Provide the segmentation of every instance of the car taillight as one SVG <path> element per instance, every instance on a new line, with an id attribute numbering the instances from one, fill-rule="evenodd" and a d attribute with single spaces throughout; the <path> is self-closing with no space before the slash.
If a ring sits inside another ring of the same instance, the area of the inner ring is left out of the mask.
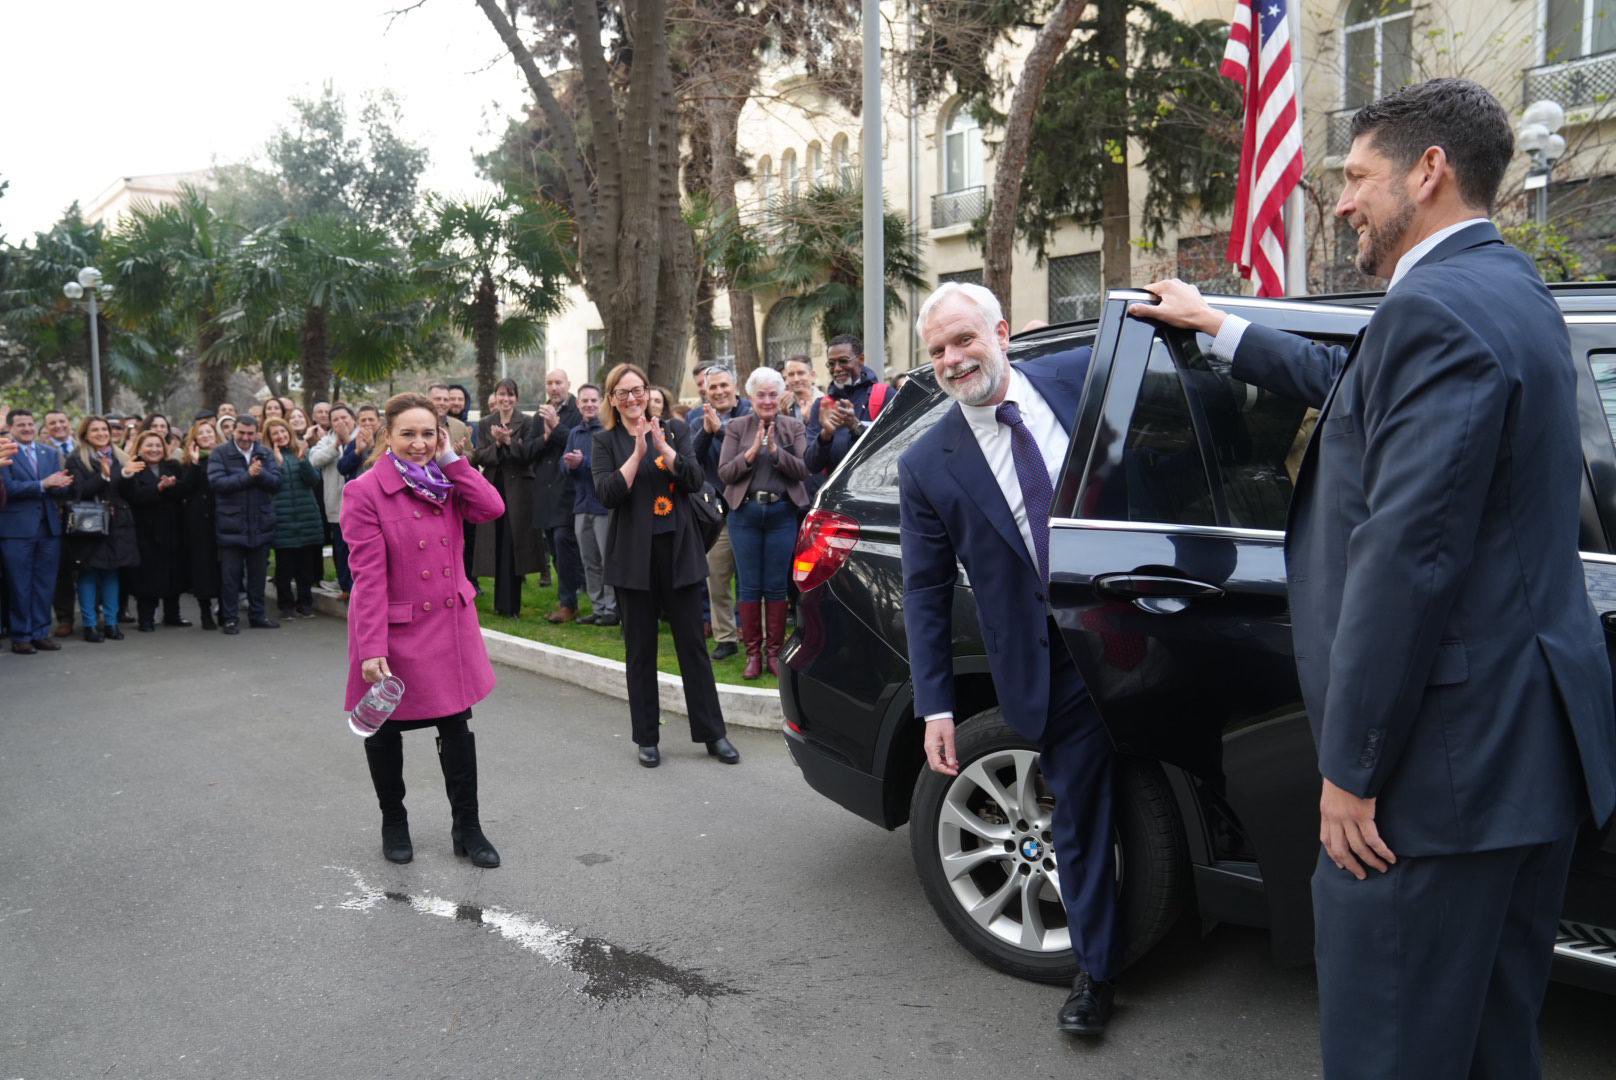
<path id="1" fill-rule="evenodd" d="M 840 569 L 859 540 L 858 522 L 846 516 L 818 508 L 809 512 L 800 530 L 793 565 L 793 578 L 800 592 L 807 592 L 826 581 Z"/>

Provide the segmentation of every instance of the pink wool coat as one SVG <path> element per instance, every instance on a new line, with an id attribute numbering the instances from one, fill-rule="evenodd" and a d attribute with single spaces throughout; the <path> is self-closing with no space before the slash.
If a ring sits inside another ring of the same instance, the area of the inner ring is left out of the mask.
<path id="1" fill-rule="evenodd" d="M 398 720 L 431 719 L 456 714 L 486 697 L 496 683 L 473 604 L 474 590 L 463 570 L 463 522 L 480 523 L 498 518 L 506 509 L 499 493 L 463 458 L 444 467 L 444 474 L 455 484 L 451 497 L 441 508 L 408 490 L 397 469 L 384 459 L 345 486 L 339 521 L 353 575 L 348 624 L 349 675 L 344 708 L 351 711 L 369 687 L 361 675 L 363 660 L 384 655 L 392 672 L 404 682 L 406 691 L 392 718 Z"/>

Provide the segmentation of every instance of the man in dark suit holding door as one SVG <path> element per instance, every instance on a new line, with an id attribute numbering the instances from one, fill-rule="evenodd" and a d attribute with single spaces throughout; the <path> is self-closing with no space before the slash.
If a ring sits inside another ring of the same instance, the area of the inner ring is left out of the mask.
<path id="1" fill-rule="evenodd" d="M 1152 284 L 1159 305 L 1135 305 L 1129 313 L 1210 334 L 1237 377 L 1308 402 L 1322 412 L 1295 485 L 1286 542 L 1296 661 L 1322 773 L 1320 860 L 1312 882 L 1326 1078 L 1539 1077 L 1537 1025 L 1578 824 L 1608 819 L 1616 802 L 1616 737 L 1610 665 L 1578 560 L 1578 512 L 1583 470 L 1570 342 L 1563 318 L 1528 257 L 1505 244 L 1488 218 L 1514 147 L 1508 116 L 1493 95 L 1468 80 L 1437 79 L 1394 93 L 1357 113 L 1336 214 L 1359 232 L 1358 269 L 1390 280 L 1387 296 L 1350 349 L 1324 347 L 1213 311 L 1183 282 Z"/>
<path id="2" fill-rule="evenodd" d="M 1041 769 L 1056 802 L 1049 821 L 1033 820 L 1042 811 L 1021 809 L 1006 870 L 1023 875 L 1022 895 L 1037 897 L 1052 841 L 1060 891 L 1080 972 L 1056 1022 L 1069 1034 L 1100 1035 L 1109 1019 L 1122 952 L 1117 923 L 1113 831 L 1113 748 L 1050 614 L 1048 602 L 1050 520 L 1054 490 L 1078 410 L 1089 356 L 1084 348 L 1075 363 L 1040 360 L 1010 365 L 1008 325 L 993 294 L 981 286 L 947 282 L 922 303 L 916 323 L 941 389 L 957 403 L 899 459 L 899 481 L 905 624 L 917 715 L 925 718 L 924 744 L 930 768 L 949 777 L 960 773 L 955 740 L 952 612 L 959 565 L 969 574 L 992 676 L 1004 719 L 1017 733 L 1039 744 Z"/>

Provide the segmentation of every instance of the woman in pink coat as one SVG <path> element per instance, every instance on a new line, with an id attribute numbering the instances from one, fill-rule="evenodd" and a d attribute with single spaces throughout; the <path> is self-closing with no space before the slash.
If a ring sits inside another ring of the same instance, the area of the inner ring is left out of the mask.
<path id="1" fill-rule="evenodd" d="M 382 816 L 383 855 L 391 862 L 408 863 L 413 856 L 404 803 L 401 732 L 435 725 L 440 762 L 451 807 L 453 850 L 481 867 L 498 867 L 500 857 L 480 829 L 474 736 L 468 729 L 472 705 L 487 696 L 495 682 L 472 601 L 476 591 L 463 572 L 464 522 L 482 523 L 504 513 L 502 497 L 470 464 L 456 455 L 428 397 L 406 392 L 393 397 L 385 405 L 383 435 L 373 465 L 345 487 L 340 522 L 353 576 L 349 613 L 349 674 L 345 707 L 351 712 L 370 685 L 394 673 L 404 682 L 405 694 L 391 717 L 364 745 Z"/>

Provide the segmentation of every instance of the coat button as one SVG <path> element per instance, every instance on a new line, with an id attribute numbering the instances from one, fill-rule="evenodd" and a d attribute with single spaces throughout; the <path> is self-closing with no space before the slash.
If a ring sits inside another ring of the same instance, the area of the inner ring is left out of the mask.
<path id="1" fill-rule="evenodd" d="M 442 512 L 441 508 L 434 508 L 433 512 L 435 517 L 436 516 L 442 517 Z"/>
<path id="2" fill-rule="evenodd" d="M 422 517 L 420 510 L 414 510 L 413 513 L 414 518 L 418 519 Z"/>
<path id="3" fill-rule="evenodd" d="M 444 567 L 442 571 L 443 576 L 448 577 L 451 575 L 451 569 L 448 567 Z"/>
<path id="4" fill-rule="evenodd" d="M 440 537 L 440 544 L 444 546 L 448 546 L 450 540 L 446 537 Z"/>
<path id="5" fill-rule="evenodd" d="M 429 602 L 423 602 L 422 606 L 422 610 L 428 612 L 432 610 L 432 604 Z"/>
<path id="6" fill-rule="evenodd" d="M 423 579 L 430 579 L 430 570 L 424 570 L 420 572 Z"/>
<path id="7" fill-rule="evenodd" d="M 444 605 L 447 608 L 452 608 L 454 604 L 454 598 L 450 597 L 445 600 Z"/>
<path id="8" fill-rule="evenodd" d="M 418 541 L 418 548 L 421 550 L 425 550 L 427 546 L 425 539 Z"/>

